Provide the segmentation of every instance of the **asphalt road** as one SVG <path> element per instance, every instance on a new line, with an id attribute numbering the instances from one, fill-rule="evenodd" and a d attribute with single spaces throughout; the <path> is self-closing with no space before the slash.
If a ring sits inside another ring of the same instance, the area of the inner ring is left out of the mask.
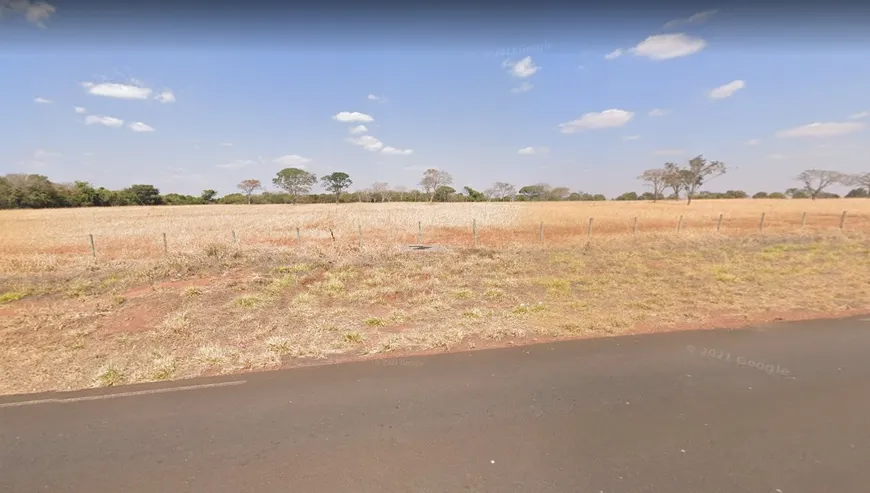
<path id="1" fill-rule="evenodd" d="M 162 493 L 167 492 L 492 492 L 842 493 L 870 491 L 870 320 L 853 319 L 777 325 L 737 331 L 705 331 L 602 339 L 374 362 L 366 362 L 120 388 L 111 391 L 0 397 L 0 492 Z"/>

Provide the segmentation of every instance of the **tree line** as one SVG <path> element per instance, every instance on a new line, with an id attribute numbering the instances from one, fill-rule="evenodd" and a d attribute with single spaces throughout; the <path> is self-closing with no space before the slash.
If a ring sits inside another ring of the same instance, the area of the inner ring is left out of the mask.
<path id="1" fill-rule="evenodd" d="M 376 202 L 430 202 L 601 201 L 608 200 L 603 194 L 592 194 L 563 187 L 540 183 L 520 187 L 504 182 L 496 182 L 488 189 L 479 191 L 467 186 L 455 190 L 453 178 L 448 172 L 430 168 L 423 173 L 418 190 L 399 186 L 391 187 L 386 182 L 377 182 L 366 188 L 352 192 L 347 191 L 354 184 L 348 173 L 338 171 L 319 177 L 301 168 L 286 168 L 277 172 L 271 183 L 279 192 L 267 191 L 259 179 L 245 179 L 236 186 L 239 191 L 218 197 L 218 191 L 207 189 L 197 196 L 172 193 L 163 195 L 154 185 L 138 184 L 119 190 L 98 188 L 87 182 L 53 183 L 46 176 L 35 174 L 10 174 L 0 178 L 0 209 L 143 205 L 239 204 L 282 204 Z M 725 164 L 718 161 L 708 161 L 700 154 L 683 166 L 667 162 L 663 167 L 644 171 L 638 178 L 652 190 L 641 193 L 628 192 L 613 198 L 619 201 L 636 200 L 653 201 L 686 198 L 688 204 L 697 199 L 734 199 L 749 198 L 743 190 L 731 190 L 721 193 L 699 190 L 703 185 L 728 171 Z M 784 192 L 756 192 L 751 198 L 796 199 L 836 198 L 840 196 L 826 191 L 832 185 L 856 186 L 845 197 L 870 197 L 870 173 L 848 174 L 833 171 L 812 169 L 803 172 L 795 178 L 803 186 L 788 189 Z M 326 193 L 311 193 L 318 181 Z"/>

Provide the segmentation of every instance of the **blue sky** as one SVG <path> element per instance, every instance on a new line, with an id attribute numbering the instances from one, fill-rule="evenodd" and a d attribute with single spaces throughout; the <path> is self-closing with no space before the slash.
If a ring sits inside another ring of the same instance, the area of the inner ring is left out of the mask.
<path id="1" fill-rule="evenodd" d="M 197 193 L 206 187 L 231 194 L 240 180 L 254 177 L 268 184 L 279 169 L 296 164 L 320 175 L 335 171 L 349 172 L 357 190 L 377 181 L 414 188 L 428 166 L 450 171 L 457 187 L 468 185 L 481 190 L 500 180 L 519 186 L 541 182 L 609 196 L 645 189 L 635 178 L 644 170 L 671 161 L 682 163 L 697 154 L 727 163 L 731 170 L 705 189 L 781 190 L 798 185 L 792 178 L 806 168 L 870 172 L 867 124 L 870 120 L 870 36 L 842 18 L 785 29 L 766 28 L 764 18 L 720 10 L 687 11 L 678 9 L 620 20 L 599 13 L 572 23 L 538 18 L 521 31 L 521 19 L 473 30 L 460 25 L 404 28 L 398 15 L 384 20 L 380 29 L 342 31 L 335 22 L 331 27 L 288 26 L 261 18 L 232 23 L 230 19 L 207 19 L 191 27 L 170 18 L 149 22 L 116 12 L 97 17 L 59 2 L 48 6 L 23 0 L 0 0 L 0 104 L 0 173 L 42 173 L 57 181 L 85 180 L 112 188 L 151 182 L 164 192 Z"/>

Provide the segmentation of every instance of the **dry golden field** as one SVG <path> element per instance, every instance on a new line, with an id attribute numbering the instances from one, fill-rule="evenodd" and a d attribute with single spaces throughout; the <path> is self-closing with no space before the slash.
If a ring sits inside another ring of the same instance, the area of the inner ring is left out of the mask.
<path id="1" fill-rule="evenodd" d="M 673 202 L 380 204 L 148 207 L 0 212 L 0 393 L 64 390 L 263 369 L 347 358 L 366 358 L 412 351 L 441 351 L 569 337 L 611 335 L 658 330 L 727 327 L 784 319 L 870 313 L 870 199 L 828 200 L 708 200 L 687 204 Z M 406 246 L 417 243 L 419 222 L 423 243 L 444 248 L 415 252 Z M 88 234 L 94 237 L 97 256 L 93 258 Z M 478 241 L 474 246 L 472 222 L 477 225 Z M 720 233 L 715 232 L 719 214 L 723 215 Z M 765 216 L 763 232 L 758 229 L 762 212 Z M 839 227 L 844 209 L 847 213 L 842 231 Z"/>
<path id="2" fill-rule="evenodd" d="M 847 211 L 845 230 L 870 232 L 870 199 L 817 200 L 699 200 L 688 206 L 683 201 L 639 202 L 452 203 L 440 204 L 395 203 L 379 204 L 260 205 L 250 206 L 230 205 L 69 209 L 22 211 L 0 211 L 0 224 L 4 225 L 0 245 L 3 256 L 0 272 L 58 267 L 90 260 L 92 253 L 89 236 L 93 234 L 97 256 L 101 260 L 144 260 L 172 253 L 194 252 L 212 244 L 233 244 L 234 238 L 242 248 L 295 247 L 298 241 L 304 245 L 330 245 L 334 234 L 336 245 L 359 245 L 361 231 L 364 246 L 394 246 L 416 244 L 419 232 L 422 243 L 457 247 L 474 246 L 473 224 L 478 228 L 478 246 L 490 248 L 540 244 L 542 222 L 545 246 L 576 244 L 588 239 L 589 219 L 593 218 L 592 237 L 633 233 L 636 217 L 638 232 L 676 232 L 678 224 L 684 233 L 716 232 L 718 215 L 722 214 L 721 235 L 758 234 L 762 212 L 765 233 L 799 233 L 806 212 L 805 232 L 821 232 L 838 229 L 843 211 Z"/>

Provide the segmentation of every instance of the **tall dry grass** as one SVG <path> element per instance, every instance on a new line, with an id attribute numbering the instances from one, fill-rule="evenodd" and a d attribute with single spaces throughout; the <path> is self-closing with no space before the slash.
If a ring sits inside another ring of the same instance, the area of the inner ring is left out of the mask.
<path id="1" fill-rule="evenodd" d="M 539 244 L 543 222 L 544 245 L 562 246 L 587 239 L 589 219 L 593 218 L 592 237 L 633 233 L 635 219 L 639 233 L 676 231 L 679 223 L 682 233 L 716 232 L 718 217 L 722 214 L 721 234 L 730 235 L 758 234 L 761 214 L 765 213 L 764 232 L 800 232 L 803 216 L 806 212 L 806 232 L 821 232 L 838 228 L 843 211 L 847 211 L 846 230 L 870 232 L 870 199 L 845 199 L 837 200 L 698 200 L 689 206 L 684 202 L 667 201 L 655 202 L 448 203 L 444 204 L 401 203 L 369 204 L 265 205 L 246 206 L 234 205 L 179 206 L 0 211 L 0 273 L 35 272 L 81 266 L 92 260 L 89 234 L 94 237 L 98 260 L 135 261 L 158 258 L 165 255 L 202 251 L 212 245 L 238 244 L 244 248 L 277 249 L 298 247 L 297 241 L 304 245 L 359 245 L 361 231 L 363 245 L 388 247 L 416 243 L 420 233 L 422 243 L 452 246 L 470 246 L 473 242 L 473 223 L 478 229 L 478 245 L 491 248 Z"/>

